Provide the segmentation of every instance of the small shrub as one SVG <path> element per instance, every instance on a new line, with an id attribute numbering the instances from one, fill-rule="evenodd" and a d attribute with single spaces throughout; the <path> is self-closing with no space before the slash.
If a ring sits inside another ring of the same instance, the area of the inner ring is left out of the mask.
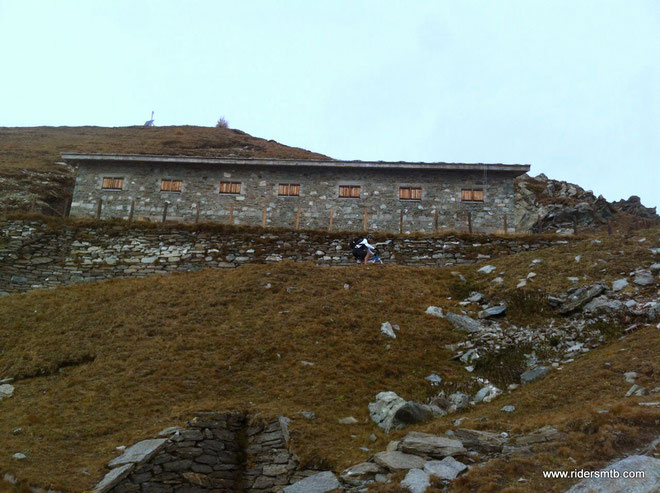
<path id="1" fill-rule="evenodd" d="M 219 118 L 216 124 L 216 128 L 228 128 L 229 124 L 225 118 L 224 116 Z"/>
<path id="2" fill-rule="evenodd" d="M 455 300 L 462 300 L 470 296 L 471 292 L 478 291 L 477 285 L 476 287 L 470 280 L 463 281 L 457 278 L 449 284 L 448 289 L 449 295 Z"/>
<path id="3" fill-rule="evenodd" d="M 533 347 L 530 343 L 510 346 L 499 351 L 491 351 L 480 354 L 480 358 L 474 363 L 475 371 L 485 376 L 498 385 L 503 385 L 520 382 L 520 375 L 527 370 L 527 360 L 524 354 L 529 354 L 533 352 Z"/>
<path id="4" fill-rule="evenodd" d="M 519 324 L 530 323 L 537 319 L 548 311 L 547 295 L 539 290 L 531 290 L 517 289 L 508 294 L 504 300 L 507 306 L 507 316 L 511 322 Z"/>

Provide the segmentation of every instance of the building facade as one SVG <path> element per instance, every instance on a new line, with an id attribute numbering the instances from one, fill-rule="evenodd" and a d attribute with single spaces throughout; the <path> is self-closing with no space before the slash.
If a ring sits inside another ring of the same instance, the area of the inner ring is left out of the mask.
<path id="1" fill-rule="evenodd" d="M 514 178 L 530 170 L 528 165 L 294 160 L 284 159 L 208 158 L 202 157 L 66 153 L 61 156 L 78 170 L 70 212 L 70 216 L 178 221 L 187 222 L 210 221 L 244 225 L 306 229 L 363 230 L 411 233 L 450 230 L 483 232 L 514 231 Z"/>

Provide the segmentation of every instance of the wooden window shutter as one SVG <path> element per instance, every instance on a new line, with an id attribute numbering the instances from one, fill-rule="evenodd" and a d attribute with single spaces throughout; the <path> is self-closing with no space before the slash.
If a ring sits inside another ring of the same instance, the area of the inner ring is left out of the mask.
<path id="1" fill-rule="evenodd" d="M 219 192 L 225 194 L 240 194 L 241 188 L 241 182 L 221 182 L 220 185 Z"/>
<path id="2" fill-rule="evenodd" d="M 421 200 L 421 187 L 400 187 L 400 200 Z"/>
<path id="3" fill-rule="evenodd" d="M 479 201 L 483 202 L 484 198 L 483 191 L 482 189 L 476 189 L 472 191 L 472 200 L 475 201 Z"/>
<path id="4" fill-rule="evenodd" d="M 102 183 L 102 189 L 118 190 L 122 190 L 123 186 L 124 178 L 108 177 L 104 177 Z"/>
<path id="5" fill-rule="evenodd" d="M 168 179 L 162 179 L 161 184 L 161 191 L 182 192 L 182 180 Z"/>

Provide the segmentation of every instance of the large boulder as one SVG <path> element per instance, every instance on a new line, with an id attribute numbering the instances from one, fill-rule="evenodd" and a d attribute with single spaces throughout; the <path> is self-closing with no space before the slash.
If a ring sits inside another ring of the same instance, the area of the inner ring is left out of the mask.
<path id="1" fill-rule="evenodd" d="M 445 437 L 419 432 L 410 432 L 399 442 L 399 449 L 404 452 L 425 457 L 438 458 L 443 458 L 449 456 L 457 456 L 466 454 L 466 450 L 461 441 Z"/>
<path id="2" fill-rule="evenodd" d="M 436 406 L 418 403 L 413 401 L 406 401 L 393 392 L 381 392 L 376 397 L 376 401 L 368 404 L 371 419 L 380 427 L 388 432 L 392 429 L 399 429 L 405 426 L 426 421 L 433 418 L 446 415 L 445 411 Z"/>
<path id="3" fill-rule="evenodd" d="M 602 470 L 607 474 L 601 474 L 601 477 L 585 479 L 567 490 L 566 493 L 617 493 L 621 492 L 632 493 L 651 493 L 660 491 L 660 459 L 640 455 L 627 457 L 612 464 Z M 638 477 L 626 477 L 632 473 Z"/>

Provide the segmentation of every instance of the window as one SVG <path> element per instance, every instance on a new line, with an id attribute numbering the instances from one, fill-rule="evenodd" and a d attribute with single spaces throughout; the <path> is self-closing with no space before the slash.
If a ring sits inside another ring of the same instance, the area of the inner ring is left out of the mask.
<path id="1" fill-rule="evenodd" d="M 278 184 L 278 196 L 300 196 L 300 184 Z"/>
<path id="2" fill-rule="evenodd" d="M 399 192 L 399 196 L 400 200 L 421 200 L 421 187 L 400 187 Z"/>
<path id="3" fill-rule="evenodd" d="M 339 186 L 339 198 L 360 198 L 360 194 L 361 186 Z"/>
<path id="4" fill-rule="evenodd" d="M 107 190 L 122 190 L 123 186 L 124 178 L 122 177 L 118 178 L 114 177 L 104 177 L 102 183 L 102 189 Z"/>
<path id="5" fill-rule="evenodd" d="M 483 202 L 484 200 L 483 189 L 462 189 L 461 194 L 461 201 L 468 202 Z"/>
<path id="6" fill-rule="evenodd" d="M 240 194 L 241 190 L 241 182 L 221 182 L 220 185 L 219 192 L 222 194 Z"/>
<path id="7" fill-rule="evenodd" d="M 176 192 L 182 192 L 182 180 L 172 179 L 162 179 L 161 184 L 161 191 Z"/>

